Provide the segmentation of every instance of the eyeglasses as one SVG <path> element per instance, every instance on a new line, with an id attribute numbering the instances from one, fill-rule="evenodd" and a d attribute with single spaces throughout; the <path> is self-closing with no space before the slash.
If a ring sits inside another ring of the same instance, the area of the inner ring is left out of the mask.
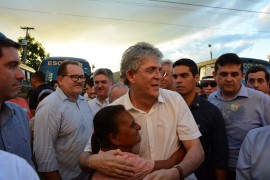
<path id="1" fill-rule="evenodd" d="M 166 71 L 162 71 L 161 74 L 162 77 L 166 77 L 168 74 L 168 72 Z"/>
<path id="2" fill-rule="evenodd" d="M 203 82 L 202 84 L 201 82 L 201 87 L 208 87 L 210 85 L 212 87 L 216 87 L 217 85 L 217 83 L 215 82 Z"/>
<path id="3" fill-rule="evenodd" d="M 73 81 L 78 81 L 80 79 L 83 81 L 87 80 L 86 79 L 84 75 L 63 75 L 68 77 Z"/>

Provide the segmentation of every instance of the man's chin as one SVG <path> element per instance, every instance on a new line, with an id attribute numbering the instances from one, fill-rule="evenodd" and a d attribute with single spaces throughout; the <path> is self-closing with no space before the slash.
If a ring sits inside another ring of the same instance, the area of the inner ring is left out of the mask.
<path id="1" fill-rule="evenodd" d="M 16 99 L 18 97 L 19 93 L 15 93 L 8 95 L 6 99 L 7 100 L 12 99 Z"/>

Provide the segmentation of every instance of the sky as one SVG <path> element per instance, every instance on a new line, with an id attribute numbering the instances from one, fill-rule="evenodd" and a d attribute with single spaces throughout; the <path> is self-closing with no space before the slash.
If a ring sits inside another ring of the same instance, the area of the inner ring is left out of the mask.
<path id="1" fill-rule="evenodd" d="M 169 59 L 175 61 L 181 58 L 188 58 L 192 59 L 196 62 L 201 62 L 210 59 L 210 51 L 212 51 L 212 57 L 217 58 L 222 54 L 230 52 L 238 54 L 241 57 L 248 57 L 266 60 L 268 55 L 270 55 L 270 2 L 267 0 L 135 0 L 39 0 L 0 0 L 0 31 L 10 38 L 15 40 L 26 35 L 26 31 L 19 27 L 34 27 L 34 30 L 29 31 L 30 35 L 42 44 L 46 52 L 53 56 L 66 56 L 84 58 L 97 68 L 109 68 L 113 71 L 119 71 L 122 53 L 129 47 L 141 41 L 149 42 L 159 48 L 164 53 L 164 59 Z"/>

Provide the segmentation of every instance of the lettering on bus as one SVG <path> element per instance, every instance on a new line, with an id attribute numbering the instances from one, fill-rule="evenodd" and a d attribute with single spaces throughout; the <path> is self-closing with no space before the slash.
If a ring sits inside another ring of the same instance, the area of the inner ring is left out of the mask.
<path id="1" fill-rule="evenodd" d="M 48 66 L 60 66 L 63 61 L 48 61 Z M 83 68 L 83 64 L 79 62 L 78 62 L 81 68 L 82 66 Z"/>
<path id="2" fill-rule="evenodd" d="M 244 69 L 248 69 L 253 66 L 259 66 L 266 67 L 262 64 L 250 63 L 243 63 L 243 67 Z"/>

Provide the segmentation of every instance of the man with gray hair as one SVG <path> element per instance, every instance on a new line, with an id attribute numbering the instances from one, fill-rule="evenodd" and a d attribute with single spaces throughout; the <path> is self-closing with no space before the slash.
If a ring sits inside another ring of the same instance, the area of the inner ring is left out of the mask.
<path id="1" fill-rule="evenodd" d="M 170 90 L 175 91 L 175 85 L 173 79 L 173 62 L 170 60 L 165 60 L 161 62 L 162 67 L 161 71 L 162 75 L 162 77 L 160 85 L 161 88 Z"/>
<path id="2" fill-rule="evenodd" d="M 167 159 L 176 151 L 180 148 L 182 143 L 187 152 L 181 163 L 169 169 L 164 169 L 154 172 L 146 177 L 146 179 L 182 179 L 194 171 L 203 162 L 204 154 L 199 138 L 201 134 L 189 109 L 182 97 L 178 93 L 160 88 L 160 81 L 162 77 L 160 72 L 161 68 L 161 63 L 162 53 L 156 48 L 149 43 L 139 42 L 125 51 L 122 57 L 121 64 L 121 71 L 125 84 L 129 86 L 129 93 L 127 93 L 113 102 L 112 105 L 120 104 L 124 105 L 126 109 L 134 118 L 135 122 L 141 126 L 140 134 L 142 138 L 140 143 L 133 147 L 132 152 L 146 159 L 155 160 L 163 160 Z M 113 156 L 120 154 L 119 150 L 115 150 L 104 152 L 102 156 L 97 154 L 93 155 L 91 145 L 88 145 L 80 157 L 80 164 L 83 169 L 88 170 L 96 170 L 104 174 L 111 176 L 125 178 L 129 177 L 133 175 L 133 165 Z"/>
<path id="3" fill-rule="evenodd" d="M 113 74 L 111 70 L 106 68 L 100 68 L 95 71 L 93 75 L 94 83 L 94 88 L 97 96 L 96 97 L 96 98 L 89 100 L 88 103 L 92 111 L 93 115 L 95 115 L 101 108 L 106 106 L 109 104 L 108 97 L 108 92 L 109 88 L 113 85 L 114 81 L 114 79 Z"/>
<path id="4" fill-rule="evenodd" d="M 120 97 L 127 93 L 128 89 L 129 89 L 128 86 L 121 82 L 119 82 L 111 86 L 108 92 L 108 95 L 109 103 L 111 103 Z"/>

